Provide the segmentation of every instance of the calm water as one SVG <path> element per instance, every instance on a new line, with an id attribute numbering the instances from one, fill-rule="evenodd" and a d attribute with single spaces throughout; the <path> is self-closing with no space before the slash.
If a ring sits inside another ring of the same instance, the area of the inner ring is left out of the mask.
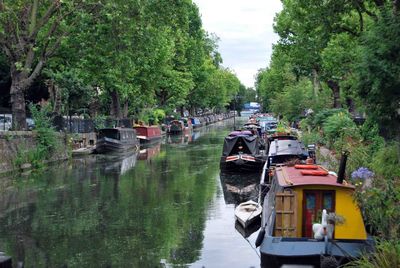
<path id="1" fill-rule="evenodd" d="M 118 157 L 90 156 L 53 166 L 39 174 L 19 177 L 0 181 L 0 249 L 13 257 L 14 263 L 21 261 L 28 267 L 252 267 L 260 267 L 258 252 L 253 249 L 257 231 L 245 239 L 248 235 L 235 226 L 234 215 L 235 204 L 257 196 L 258 175 L 243 176 L 220 174 L 219 163 L 224 137 L 232 128 L 233 121 L 225 121 L 203 129 L 187 137 L 178 136 L 165 138 L 161 143 L 139 153 Z"/>

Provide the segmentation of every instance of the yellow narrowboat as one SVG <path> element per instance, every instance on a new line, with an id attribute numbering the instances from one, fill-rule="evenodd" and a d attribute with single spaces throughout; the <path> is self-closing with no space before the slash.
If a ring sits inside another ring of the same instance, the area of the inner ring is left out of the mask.
<path id="1" fill-rule="evenodd" d="M 262 258 L 261 267 L 279 267 L 283 264 L 310 264 L 320 267 L 325 266 L 320 263 L 326 261 L 332 263 L 342 264 L 352 259 L 357 258 L 364 252 L 372 251 L 374 247 L 373 241 L 367 234 L 360 209 L 353 199 L 355 187 L 344 180 L 339 170 L 339 176 L 318 165 L 310 164 L 289 166 L 285 165 L 278 165 L 270 170 L 270 188 L 264 199 L 261 230 L 257 239 L 257 246 L 260 246 L 260 251 Z"/>

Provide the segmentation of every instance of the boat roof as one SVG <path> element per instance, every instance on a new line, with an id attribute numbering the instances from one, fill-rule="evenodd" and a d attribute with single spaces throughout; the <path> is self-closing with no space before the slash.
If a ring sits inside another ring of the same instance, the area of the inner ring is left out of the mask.
<path id="1" fill-rule="evenodd" d="M 337 182 L 337 176 L 332 174 L 325 175 L 325 176 L 308 175 L 304 175 L 300 172 L 305 169 L 299 169 L 292 166 L 291 167 L 287 166 L 277 166 L 275 170 L 277 179 L 279 184 L 283 187 L 310 186 L 310 185 L 327 186 L 346 188 L 354 189 L 355 187 L 349 183 L 345 182 L 341 184 Z M 327 171 L 326 169 L 320 166 L 316 166 L 319 168 L 313 170 L 319 172 L 323 171 Z"/>
<path id="2" fill-rule="evenodd" d="M 254 135 L 250 132 L 252 131 L 245 130 L 243 131 L 233 131 L 230 133 L 229 134 L 230 137 L 239 136 L 250 136 Z"/>
<path id="3" fill-rule="evenodd" d="M 101 131 L 130 131 L 134 132 L 135 130 L 132 128 L 116 127 L 114 128 L 103 128 L 98 130 Z"/>
<path id="4" fill-rule="evenodd" d="M 281 140 L 275 139 L 277 140 L 272 141 L 269 148 L 269 152 L 268 154 L 269 156 L 288 155 L 300 155 L 305 154 L 303 155 L 308 155 L 306 149 L 302 143 L 295 139 L 289 139 Z"/>

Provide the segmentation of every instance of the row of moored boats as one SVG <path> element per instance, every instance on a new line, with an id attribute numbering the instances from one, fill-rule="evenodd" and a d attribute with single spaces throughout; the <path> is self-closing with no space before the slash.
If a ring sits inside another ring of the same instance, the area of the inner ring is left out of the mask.
<path id="1" fill-rule="evenodd" d="M 225 114 L 214 114 L 197 117 L 192 117 L 175 119 L 171 117 L 166 119 L 164 123 L 160 126 L 156 125 L 148 126 L 140 124 L 141 125 L 136 125 L 132 128 L 120 127 L 107 128 L 99 129 L 97 133 L 97 140 L 95 146 L 89 149 L 85 148 L 81 150 L 77 150 L 74 152 L 76 155 L 94 152 L 101 154 L 108 153 L 118 153 L 137 150 L 140 146 L 145 147 L 155 143 L 161 139 L 163 134 L 189 134 L 194 129 L 210 124 L 232 117 L 234 114 L 229 113 Z"/>
<path id="2" fill-rule="evenodd" d="M 314 265 L 318 267 L 336 267 L 346 262 L 360 257 L 362 253 L 373 251 L 373 241 L 366 231 L 361 212 L 353 197 L 356 188 L 345 180 L 346 155 L 342 156 L 338 174 L 316 164 L 315 148 L 312 144 L 307 149 L 292 131 L 282 132 L 276 132 L 277 121 L 273 116 L 266 114 L 252 117 L 241 129 L 233 131 L 225 138 L 223 152 L 220 163 L 222 170 L 230 172 L 260 172 L 259 196 L 257 201 L 250 200 L 238 205 L 235 210 L 235 216 L 239 224 L 244 228 L 251 228 L 255 222 L 262 222 L 255 245 L 260 248 L 262 267 L 279 267 L 283 264 L 301 264 Z"/>

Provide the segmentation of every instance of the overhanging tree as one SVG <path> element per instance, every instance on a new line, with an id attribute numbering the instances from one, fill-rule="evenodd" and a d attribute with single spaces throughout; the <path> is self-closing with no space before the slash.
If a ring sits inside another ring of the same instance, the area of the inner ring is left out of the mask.
<path id="1" fill-rule="evenodd" d="M 39 75 L 47 62 L 55 53 L 59 47 L 62 41 L 64 36 L 68 35 L 72 26 L 79 16 L 78 10 L 87 5 L 88 1 L 56 0 L 34 0 L 30 1 L 22 0 L 16 0 L 10 1 L 4 0 L 0 0 L 0 47 L 6 55 L 10 64 L 11 90 L 10 88 L 13 122 L 13 129 L 18 130 L 26 129 L 25 92 Z"/>

